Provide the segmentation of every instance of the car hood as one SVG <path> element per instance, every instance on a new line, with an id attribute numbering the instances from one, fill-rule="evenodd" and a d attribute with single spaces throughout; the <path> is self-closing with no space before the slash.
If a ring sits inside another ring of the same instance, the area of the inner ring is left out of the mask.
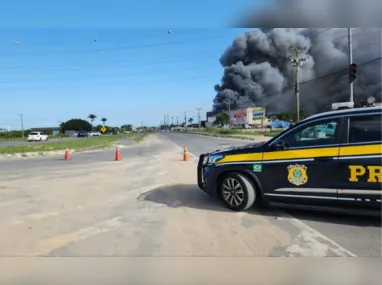
<path id="1" fill-rule="evenodd" d="M 256 143 L 253 143 L 241 146 L 237 146 L 215 151 L 210 153 L 210 155 L 219 155 L 236 154 L 245 153 L 250 151 L 251 152 L 263 151 L 262 150 L 265 143 L 266 142 L 260 142 Z"/>

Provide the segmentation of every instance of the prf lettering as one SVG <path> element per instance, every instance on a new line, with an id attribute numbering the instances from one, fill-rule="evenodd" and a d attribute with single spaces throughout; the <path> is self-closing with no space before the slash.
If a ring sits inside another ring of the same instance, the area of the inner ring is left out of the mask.
<path id="1" fill-rule="evenodd" d="M 376 182 L 382 183 L 382 166 L 367 166 L 365 167 L 361 165 L 351 165 L 349 166 L 350 172 L 349 182 L 357 182 L 359 181 L 359 177 L 361 177 L 365 175 L 368 177 L 367 182 L 374 183 L 378 183 Z"/>

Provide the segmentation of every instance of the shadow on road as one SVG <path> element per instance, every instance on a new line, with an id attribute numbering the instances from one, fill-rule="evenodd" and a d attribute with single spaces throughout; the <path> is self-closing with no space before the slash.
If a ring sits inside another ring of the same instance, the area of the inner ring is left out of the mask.
<path id="1" fill-rule="evenodd" d="M 185 207 L 213 211 L 217 211 L 234 213 L 232 210 L 228 209 L 219 201 L 202 192 L 196 185 L 177 184 L 158 188 L 143 194 L 137 199 L 143 201 L 147 201 L 168 206 L 169 207 Z M 366 227 L 381 227 L 381 221 L 380 217 L 360 216 L 347 215 L 339 213 L 325 212 L 300 209 L 291 209 L 289 208 L 285 211 L 294 217 L 301 220 L 339 224 Z M 278 209 L 286 210 L 282 207 L 272 208 L 264 206 L 258 207 L 246 211 L 251 214 L 264 215 L 275 219 L 280 218 L 280 213 Z"/>

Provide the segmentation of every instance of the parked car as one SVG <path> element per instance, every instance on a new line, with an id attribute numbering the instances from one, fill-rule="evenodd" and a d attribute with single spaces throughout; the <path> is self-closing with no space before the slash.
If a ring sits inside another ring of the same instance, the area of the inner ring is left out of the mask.
<path id="1" fill-rule="evenodd" d="M 48 135 L 43 132 L 31 132 L 30 134 L 29 132 L 28 139 L 27 137 L 28 142 L 33 141 L 47 141 L 48 139 Z"/>
<path id="2" fill-rule="evenodd" d="M 92 136 L 101 136 L 101 133 L 99 132 L 90 132 L 89 135 Z"/>
<path id="3" fill-rule="evenodd" d="M 83 131 L 81 131 L 77 133 L 77 137 L 88 137 L 88 133 Z"/>

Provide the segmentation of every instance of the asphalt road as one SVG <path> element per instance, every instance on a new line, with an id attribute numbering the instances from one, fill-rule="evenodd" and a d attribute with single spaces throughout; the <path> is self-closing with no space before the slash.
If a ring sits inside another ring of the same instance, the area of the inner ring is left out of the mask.
<path id="1" fill-rule="evenodd" d="M 85 152 L 71 153 L 71 161 L 64 161 L 64 152 L 59 156 L 33 157 L 13 159 L 0 159 L 0 173 L 4 174 L 17 172 L 20 175 L 24 175 L 27 173 L 39 173 L 48 170 L 62 170 L 69 169 L 76 167 L 89 166 L 114 162 L 115 156 L 115 149 L 109 149 L 105 150 L 97 150 Z M 130 139 L 123 139 L 118 142 L 122 159 L 127 159 L 131 156 L 143 155 L 149 157 L 150 152 L 141 153 L 143 152 L 141 150 L 133 148 L 126 148 L 134 144 Z M 0 180 L 5 179 L 0 176 Z"/>
<path id="2" fill-rule="evenodd" d="M 355 255 L 360 257 L 367 256 L 381 256 L 382 252 L 381 241 L 381 220 L 372 218 L 348 216 L 339 214 L 310 212 L 306 210 L 284 210 L 289 214 L 308 225 L 315 230 L 322 234 L 351 252 Z M 164 133 L 160 135 L 171 141 L 179 146 L 187 146 L 189 152 L 196 157 L 203 153 L 209 152 L 227 147 L 242 145 L 253 143 L 253 141 L 248 141 L 236 139 L 220 138 L 186 134 L 174 133 Z"/>
<path id="3" fill-rule="evenodd" d="M 381 243 L 380 222 L 366 219 L 311 213 L 301 211 L 289 212 L 293 217 L 286 216 L 277 209 L 254 209 L 240 213 L 230 211 L 201 191 L 196 184 L 196 165 L 194 161 L 182 162 L 182 147 L 186 146 L 196 156 L 204 152 L 235 145 L 252 143 L 248 141 L 169 133 L 150 136 L 138 145 L 128 140 L 120 141 L 122 161 L 114 162 L 115 149 L 72 154 L 72 161 L 63 161 L 63 155 L 39 158 L 11 159 L 0 160 L 0 232 L 8 233 L 0 236 L 0 256 L 192 256 L 308 256 L 312 257 L 337 256 L 380 256 Z M 6 260 L 2 259 L 2 265 L 6 264 Z M 13 270 L 18 274 L 22 271 Z"/>
<path id="4" fill-rule="evenodd" d="M 54 142 L 65 141 L 77 139 L 79 138 L 68 137 L 64 137 L 66 138 L 52 138 L 47 141 L 37 142 L 29 142 L 25 139 L 24 141 L 20 140 L 8 141 L 4 141 L 0 140 L 0 147 L 13 146 L 18 146 L 36 144 L 43 144 L 49 142 Z"/>

